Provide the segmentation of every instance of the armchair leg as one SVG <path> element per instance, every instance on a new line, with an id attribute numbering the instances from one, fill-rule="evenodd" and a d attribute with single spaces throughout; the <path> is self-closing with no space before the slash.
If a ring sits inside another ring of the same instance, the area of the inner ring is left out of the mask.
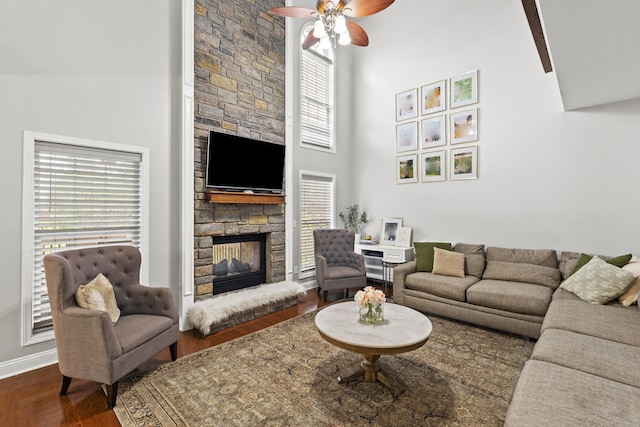
<path id="1" fill-rule="evenodd" d="M 177 341 L 170 345 L 169 350 L 170 348 L 171 357 L 172 361 L 176 361 L 177 359 Z"/>
<path id="2" fill-rule="evenodd" d="M 65 396 L 67 394 L 72 378 L 68 377 L 63 375 L 63 380 L 61 389 L 60 394 L 61 396 Z"/>
<path id="3" fill-rule="evenodd" d="M 116 399 L 118 387 L 118 381 L 117 381 L 112 384 L 106 386 L 107 390 L 107 399 L 108 407 L 109 409 L 113 409 L 115 407 L 116 403 Z"/>

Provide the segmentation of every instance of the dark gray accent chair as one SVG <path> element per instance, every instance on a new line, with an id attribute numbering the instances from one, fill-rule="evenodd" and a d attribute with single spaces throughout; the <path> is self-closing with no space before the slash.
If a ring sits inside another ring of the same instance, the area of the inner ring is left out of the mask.
<path id="1" fill-rule="evenodd" d="M 172 360 L 177 359 L 178 321 L 178 312 L 170 289 L 144 286 L 139 283 L 141 256 L 137 248 L 130 246 L 105 246 L 59 252 L 45 256 L 44 265 L 53 321 L 60 370 L 64 378 L 60 395 L 66 395 L 72 378 L 98 382 L 107 385 L 107 402 L 110 409 L 115 406 L 118 380 L 164 349 L 169 346 Z M 117 302 L 122 315 L 114 325 L 107 312 L 84 309 L 77 305 L 75 297 L 76 290 L 96 277 L 101 272 L 113 285 Z"/>
<path id="2" fill-rule="evenodd" d="M 315 269 L 318 292 L 322 292 L 323 301 L 325 301 L 329 290 L 344 290 L 344 296 L 346 299 L 349 289 L 366 287 L 367 283 L 366 273 L 363 256 L 354 252 L 354 242 L 355 236 L 353 231 L 342 229 L 322 229 L 313 231 L 314 241 Z"/>

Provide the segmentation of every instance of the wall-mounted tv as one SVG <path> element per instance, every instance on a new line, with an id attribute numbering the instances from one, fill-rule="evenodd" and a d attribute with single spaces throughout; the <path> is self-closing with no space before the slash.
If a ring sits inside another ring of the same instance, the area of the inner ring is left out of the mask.
<path id="1" fill-rule="evenodd" d="M 284 188 L 285 145 L 273 143 L 213 131 L 209 131 L 207 151 L 206 178 L 206 187 L 226 191 L 247 191 L 277 193 L 282 193 Z"/>

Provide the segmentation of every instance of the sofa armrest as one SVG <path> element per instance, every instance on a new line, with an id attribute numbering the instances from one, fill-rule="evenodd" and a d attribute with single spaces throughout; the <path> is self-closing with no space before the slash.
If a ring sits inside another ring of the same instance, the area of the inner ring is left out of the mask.
<path id="1" fill-rule="evenodd" d="M 97 363 L 101 365 L 102 361 L 96 361 L 95 358 L 108 356 L 111 360 L 123 355 L 123 350 L 116 336 L 110 316 L 107 312 L 85 309 L 77 306 L 66 308 L 60 318 L 63 324 L 62 328 L 57 328 L 64 332 L 56 335 L 56 342 L 61 365 L 65 365 L 73 370 L 80 365 L 84 365 L 86 360 L 92 360 L 91 364 Z M 61 360 L 66 357 L 66 360 Z"/>
<path id="2" fill-rule="evenodd" d="M 326 259 L 323 255 L 315 255 L 314 259 L 315 261 L 315 269 L 316 281 L 319 287 L 323 287 L 322 286 L 324 282 L 324 278 L 328 275 L 328 265 Z"/>
<path id="3" fill-rule="evenodd" d="M 365 260 L 363 255 L 354 252 L 350 254 L 350 255 L 353 265 L 364 275 L 366 275 Z"/>
<path id="4" fill-rule="evenodd" d="M 127 285 L 124 291 L 124 296 L 117 301 L 122 315 L 141 314 L 148 314 L 168 317 L 172 319 L 174 323 L 179 322 L 178 311 L 174 301 L 172 293 L 169 288 L 144 286 L 139 284 Z"/>
<path id="5" fill-rule="evenodd" d="M 410 274 L 416 272 L 416 261 L 414 260 L 394 267 L 393 272 L 393 299 L 394 303 L 403 304 L 404 302 L 404 293 L 406 277 Z"/>

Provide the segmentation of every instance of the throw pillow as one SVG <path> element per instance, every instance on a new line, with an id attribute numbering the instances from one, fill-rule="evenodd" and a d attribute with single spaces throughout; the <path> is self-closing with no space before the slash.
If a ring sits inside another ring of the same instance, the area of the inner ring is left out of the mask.
<path id="1" fill-rule="evenodd" d="M 622 255 L 614 257 L 608 258 L 604 261 L 617 267 L 622 267 L 629 263 L 632 257 L 631 253 L 630 254 Z M 574 274 L 590 261 L 592 258 L 592 256 L 583 253 L 578 260 L 574 268 L 569 277 Z"/>
<path id="2" fill-rule="evenodd" d="M 104 311 L 108 313 L 113 323 L 116 323 L 120 316 L 120 311 L 117 304 L 112 284 L 109 281 L 101 272 L 91 281 L 85 285 L 80 285 L 75 295 L 77 304 L 81 307 L 86 309 L 98 311 Z"/>
<path id="3" fill-rule="evenodd" d="M 585 301 L 596 304 L 605 304 L 621 295 L 626 289 L 636 278 L 634 274 L 606 262 L 596 256 L 594 256 L 590 261 L 560 285 L 561 288 L 573 293 Z"/>
<path id="4" fill-rule="evenodd" d="M 436 247 L 442 249 L 448 250 L 450 251 L 452 247 L 451 243 L 437 242 L 414 242 L 414 246 L 416 254 L 416 271 L 421 272 L 431 272 L 433 268 L 433 248 Z"/>
<path id="5" fill-rule="evenodd" d="M 627 289 L 618 299 L 623 306 L 627 307 L 634 303 L 638 301 L 638 299 L 640 292 L 640 277 L 637 277 L 631 284 Z M 629 271 L 637 276 L 640 276 L 640 262 L 631 262 L 624 266 L 623 269 Z"/>
<path id="6" fill-rule="evenodd" d="M 433 263 L 433 269 L 432 271 L 434 274 L 465 278 L 465 273 L 464 269 L 465 263 L 465 255 L 462 253 L 453 252 L 435 247 L 433 249 L 434 256 Z"/>
<path id="7" fill-rule="evenodd" d="M 453 249 L 454 252 L 464 253 L 465 257 L 465 273 L 479 278 L 481 277 L 485 268 L 485 256 L 484 245 L 480 244 L 473 244 L 457 243 Z"/>

